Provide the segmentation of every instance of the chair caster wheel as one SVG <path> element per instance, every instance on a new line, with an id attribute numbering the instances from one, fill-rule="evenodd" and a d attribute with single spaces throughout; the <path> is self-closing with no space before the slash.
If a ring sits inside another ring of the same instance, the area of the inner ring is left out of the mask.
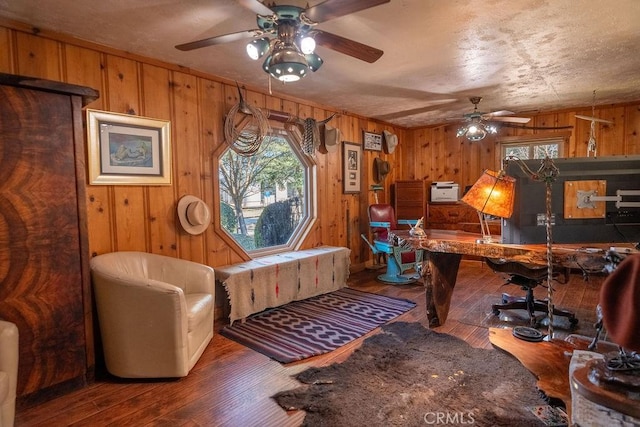
<path id="1" fill-rule="evenodd" d="M 498 309 L 493 308 L 492 310 L 492 314 L 496 316 L 499 316 L 500 312 L 500 310 Z"/>

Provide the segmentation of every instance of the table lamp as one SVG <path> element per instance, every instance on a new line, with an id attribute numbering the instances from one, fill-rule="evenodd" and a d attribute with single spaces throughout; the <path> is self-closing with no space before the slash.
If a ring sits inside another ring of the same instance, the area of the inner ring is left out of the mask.
<path id="1" fill-rule="evenodd" d="M 492 242 L 485 215 L 493 215 L 508 219 L 512 215 L 515 189 L 515 179 L 505 174 L 504 168 L 499 172 L 486 170 L 461 200 L 476 209 L 480 218 L 483 237 L 482 241 L 486 243 Z M 547 283 L 548 315 L 549 322 L 547 339 L 553 340 L 553 290 L 552 285 L 553 271 L 551 207 L 551 196 L 552 184 L 559 172 L 552 159 L 548 156 L 541 160 L 540 168 L 536 171 L 532 171 L 519 158 L 509 156 L 503 160 L 504 165 L 508 162 L 515 162 L 532 180 L 545 183 L 546 189 L 545 203 L 546 211 L 545 217 L 546 239 Z"/>
<path id="2" fill-rule="evenodd" d="M 505 218 L 511 217 L 513 210 L 515 187 L 515 179 L 505 174 L 504 171 L 496 172 L 487 169 L 463 197 L 462 201 L 475 209 L 478 213 L 480 222 L 481 230 L 483 236 L 479 243 L 492 243 L 492 238 L 486 216 L 489 215 Z"/>

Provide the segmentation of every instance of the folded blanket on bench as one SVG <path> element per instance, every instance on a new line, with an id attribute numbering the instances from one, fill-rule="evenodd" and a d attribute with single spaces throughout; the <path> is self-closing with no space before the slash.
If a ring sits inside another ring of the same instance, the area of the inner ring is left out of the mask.
<path id="1" fill-rule="evenodd" d="M 230 322 L 247 317 L 252 314 L 293 301 L 304 299 L 336 290 L 346 286 L 346 282 L 349 276 L 350 256 L 350 248 L 323 246 L 318 248 L 287 252 L 215 269 L 216 277 L 223 285 L 227 292 L 230 304 Z"/>

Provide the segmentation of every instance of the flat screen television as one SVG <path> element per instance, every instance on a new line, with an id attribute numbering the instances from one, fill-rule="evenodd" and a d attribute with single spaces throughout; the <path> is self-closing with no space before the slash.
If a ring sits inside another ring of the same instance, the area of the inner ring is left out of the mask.
<path id="1" fill-rule="evenodd" d="M 616 196 L 616 190 L 640 190 L 640 156 L 614 156 L 610 157 L 566 158 L 553 159 L 559 173 L 552 185 L 552 239 L 554 243 L 586 243 L 615 242 L 639 244 L 640 240 L 640 207 L 625 207 L 617 208 L 614 201 L 600 202 L 599 208 L 601 216 L 597 218 L 583 218 L 581 210 L 576 208 L 577 201 L 570 190 L 574 185 L 582 187 L 594 181 L 598 182 L 605 181 L 606 189 L 606 196 Z M 546 183 L 532 180 L 515 161 L 509 161 L 505 169 L 506 173 L 516 179 L 514 210 L 513 215 L 502 222 L 502 242 L 514 244 L 546 243 L 545 212 Z M 541 160 L 525 160 L 524 163 L 535 172 L 540 168 Z M 623 196 L 624 202 L 640 202 L 640 196 Z M 565 217 L 567 206 L 574 211 Z M 565 194 L 571 195 L 565 201 Z M 597 196 L 604 196 L 600 191 Z"/>

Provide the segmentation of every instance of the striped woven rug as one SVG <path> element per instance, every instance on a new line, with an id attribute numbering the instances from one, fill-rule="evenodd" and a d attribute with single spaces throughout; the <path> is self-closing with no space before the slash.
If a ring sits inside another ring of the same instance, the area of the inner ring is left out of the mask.
<path id="1" fill-rule="evenodd" d="M 243 322 L 238 321 L 221 329 L 221 334 L 282 363 L 288 363 L 329 352 L 363 335 L 414 307 L 415 303 L 408 300 L 389 297 L 347 288 L 343 288 L 333 292 L 294 302 L 250 316 Z"/>

